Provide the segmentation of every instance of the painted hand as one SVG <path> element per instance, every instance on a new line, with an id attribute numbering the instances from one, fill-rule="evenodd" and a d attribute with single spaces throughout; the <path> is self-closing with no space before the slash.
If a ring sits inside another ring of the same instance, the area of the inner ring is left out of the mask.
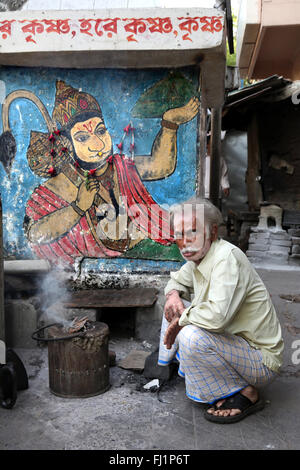
<path id="1" fill-rule="evenodd" d="M 162 117 L 164 120 L 172 122 L 178 125 L 185 123 L 193 119 L 196 115 L 199 109 L 200 105 L 199 99 L 193 96 L 186 105 L 181 107 L 177 108 L 170 109 L 165 112 Z"/>
<path id="2" fill-rule="evenodd" d="M 78 194 L 77 193 L 76 203 L 79 208 L 84 211 L 86 211 L 90 208 L 94 201 L 95 196 L 97 192 L 99 189 L 99 183 L 95 181 L 91 182 L 88 189 L 87 189 L 84 180 L 79 187 Z"/>
<path id="3" fill-rule="evenodd" d="M 179 326 L 179 318 L 177 317 L 173 319 L 170 324 L 166 331 L 164 339 L 164 343 L 167 349 L 170 349 L 174 343 L 177 336 L 179 332 L 182 328 L 183 327 Z"/>

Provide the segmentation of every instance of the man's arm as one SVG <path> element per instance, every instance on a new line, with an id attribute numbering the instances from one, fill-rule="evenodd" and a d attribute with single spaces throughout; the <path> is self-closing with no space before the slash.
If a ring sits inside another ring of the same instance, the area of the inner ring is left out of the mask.
<path id="1" fill-rule="evenodd" d="M 182 299 L 183 298 L 190 300 L 190 293 L 193 287 L 193 279 L 190 265 L 187 263 L 183 265 L 179 271 L 170 273 L 171 278 L 167 284 L 165 291 L 166 301 L 164 309 L 164 313 L 167 320 L 171 322 L 174 317 L 179 318 L 184 310 L 185 308 Z"/>
<path id="2" fill-rule="evenodd" d="M 191 264 L 188 262 L 182 266 L 178 271 L 170 273 L 170 279 L 167 284 L 164 291 L 166 297 L 173 289 L 177 291 L 181 297 L 189 301 L 190 301 L 190 295 L 193 290 L 193 277 L 192 273 Z"/>

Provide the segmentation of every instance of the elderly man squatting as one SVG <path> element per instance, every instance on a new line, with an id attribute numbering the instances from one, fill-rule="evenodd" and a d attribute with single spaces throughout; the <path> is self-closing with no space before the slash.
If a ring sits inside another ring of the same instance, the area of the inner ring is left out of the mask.
<path id="1" fill-rule="evenodd" d="M 162 323 L 158 364 L 167 365 L 177 359 L 180 363 L 178 373 L 185 378 L 186 393 L 189 398 L 197 402 L 209 404 L 204 414 L 206 419 L 220 423 L 229 423 L 236 422 L 264 407 L 264 402 L 258 392 L 258 387 L 266 385 L 276 377 L 282 362 L 283 343 L 280 324 L 266 287 L 244 253 L 239 248 L 228 242 L 218 238 L 218 227 L 222 220 L 219 210 L 206 199 L 194 198 L 171 209 L 171 220 L 177 244 L 186 262 L 179 271 L 171 273 L 171 277 L 165 289 L 166 301 Z"/>

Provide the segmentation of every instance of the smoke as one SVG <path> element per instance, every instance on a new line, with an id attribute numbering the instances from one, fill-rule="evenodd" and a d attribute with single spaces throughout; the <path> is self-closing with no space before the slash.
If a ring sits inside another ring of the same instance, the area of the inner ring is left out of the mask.
<path id="1" fill-rule="evenodd" d="M 61 268 L 57 267 L 52 269 L 43 279 L 40 286 L 40 305 L 41 315 L 39 320 L 45 322 L 46 324 L 55 323 L 59 323 L 65 327 L 69 327 L 72 323 L 72 319 L 68 318 L 69 309 L 64 307 L 64 303 L 68 301 L 71 295 L 66 286 L 68 279 L 66 272 Z"/>

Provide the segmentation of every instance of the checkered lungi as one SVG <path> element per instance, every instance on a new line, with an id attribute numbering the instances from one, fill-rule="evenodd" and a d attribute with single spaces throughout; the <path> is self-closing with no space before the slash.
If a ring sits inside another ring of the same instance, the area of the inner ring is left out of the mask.
<path id="1" fill-rule="evenodd" d="M 251 347 L 246 340 L 237 335 L 213 333 L 193 325 L 187 325 L 181 329 L 171 349 L 167 349 L 163 343 L 165 332 L 169 324 L 163 314 L 158 361 L 158 365 L 167 365 L 177 359 L 179 364 L 178 374 L 185 379 L 186 393 L 189 398 L 198 402 L 211 403 L 236 393 L 250 384 L 256 387 L 265 385 L 276 377 L 276 373 L 263 364 L 261 352 Z"/>

